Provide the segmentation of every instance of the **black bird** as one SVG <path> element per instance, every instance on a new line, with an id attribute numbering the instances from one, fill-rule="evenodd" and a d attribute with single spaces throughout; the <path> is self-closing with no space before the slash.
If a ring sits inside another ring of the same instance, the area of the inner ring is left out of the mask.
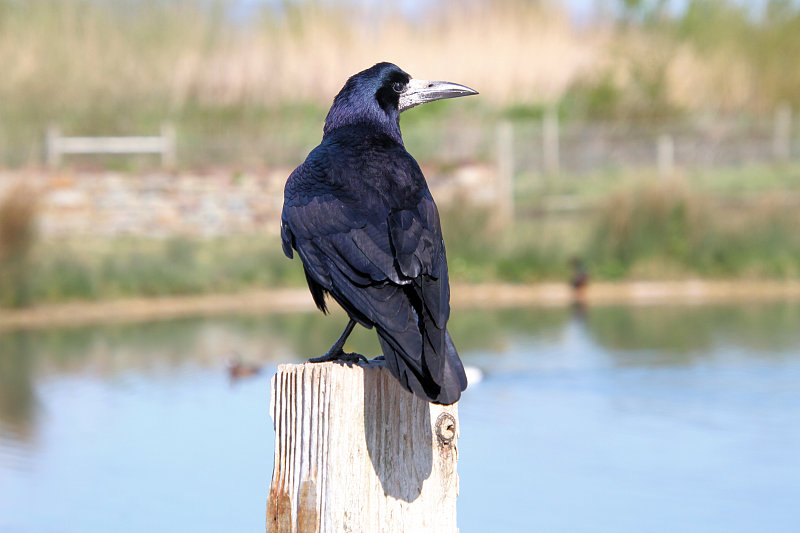
<path id="1" fill-rule="evenodd" d="M 356 323 L 376 329 L 387 367 L 405 388 L 428 401 L 447 405 L 456 402 L 467 385 L 464 369 L 446 327 L 450 311 L 448 270 L 438 211 L 419 166 L 404 146 L 399 124 L 400 112 L 420 104 L 441 99 L 477 94 L 473 89 L 453 83 L 413 79 L 394 64 L 382 62 L 349 78 L 335 98 L 326 119 L 321 143 L 287 179 L 281 223 L 282 248 L 289 259 L 297 249 L 315 305 L 327 314 L 325 295 L 330 295 L 351 317 L 341 336 L 325 356 L 310 359 L 314 362 L 362 358 L 342 351 L 345 342 Z"/>

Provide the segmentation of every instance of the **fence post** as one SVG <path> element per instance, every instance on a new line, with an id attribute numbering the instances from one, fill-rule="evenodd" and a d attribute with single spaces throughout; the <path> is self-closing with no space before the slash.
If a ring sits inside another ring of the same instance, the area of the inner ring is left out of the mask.
<path id="1" fill-rule="evenodd" d="M 176 136 L 174 124 L 170 123 L 161 123 L 160 133 L 164 144 L 164 149 L 162 153 L 162 164 L 164 167 L 171 168 L 175 166 L 176 160 Z"/>
<path id="2" fill-rule="evenodd" d="M 456 504 L 458 477 L 456 472 L 458 427 L 457 407 L 429 404 L 403 389 L 382 362 L 350 366 L 334 363 L 309 363 L 297 365 L 281 365 L 272 379 L 270 408 L 275 430 L 274 468 L 267 504 L 267 532 L 294 533 L 328 533 L 348 531 L 395 533 L 406 532 L 457 533 Z"/>
<path id="3" fill-rule="evenodd" d="M 53 123 L 47 126 L 45 143 L 46 161 L 47 167 L 54 168 L 60 166 L 61 162 L 61 152 L 59 142 L 61 136 L 59 127 Z"/>
<path id="4" fill-rule="evenodd" d="M 499 209 L 498 218 L 498 222 L 502 225 L 507 225 L 513 220 L 514 212 L 514 162 L 513 139 L 513 129 L 512 124 L 508 121 L 503 121 L 498 125 L 497 132 L 497 173 L 499 182 L 498 185 L 498 205 Z"/>
<path id="5" fill-rule="evenodd" d="M 776 160 L 783 162 L 788 161 L 791 155 L 791 108 L 788 103 L 783 102 L 779 105 L 775 112 L 773 146 L 773 154 Z"/>
<path id="6" fill-rule="evenodd" d="M 543 166 L 546 174 L 557 175 L 560 171 L 559 123 L 557 111 L 556 107 L 548 107 L 544 114 L 543 123 Z"/>
<path id="7" fill-rule="evenodd" d="M 674 160 L 675 156 L 674 151 L 674 141 L 672 136 L 667 134 L 661 134 L 657 140 L 657 165 L 659 178 L 664 179 L 668 178 L 674 175 Z"/>

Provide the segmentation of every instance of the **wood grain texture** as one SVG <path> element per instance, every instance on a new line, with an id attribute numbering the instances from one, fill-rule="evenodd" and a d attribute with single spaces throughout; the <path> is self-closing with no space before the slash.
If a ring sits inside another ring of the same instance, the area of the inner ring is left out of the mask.
<path id="1" fill-rule="evenodd" d="M 458 422 L 456 405 L 446 406 L 430 404 L 404 390 L 381 363 L 347 366 L 335 363 L 281 365 L 272 380 L 270 409 L 275 429 L 274 469 L 267 504 L 267 532 L 286 533 L 330 532 L 375 533 L 424 532 L 457 533 L 456 500 L 458 492 L 457 459 Z"/>

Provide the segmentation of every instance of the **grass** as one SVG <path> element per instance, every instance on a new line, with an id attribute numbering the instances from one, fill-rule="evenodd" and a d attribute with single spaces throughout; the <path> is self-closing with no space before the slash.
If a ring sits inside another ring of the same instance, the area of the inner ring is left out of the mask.
<path id="1" fill-rule="evenodd" d="M 595 209 L 564 213 L 546 211 L 517 220 L 510 228 L 500 228 L 488 211 L 442 207 L 442 216 L 451 280 L 466 283 L 564 281 L 570 279 L 570 259 L 580 256 L 595 280 L 714 278 L 783 279 L 800 277 L 800 210 L 784 193 L 760 192 L 743 205 L 721 203 L 707 191 L 687 186 L 683 181 L 650 181 L 624 186 L 595 198 Z M 230 236 L 211 239 L 130 237 L 111 239 L 32 240 L 33 221 L 25 214 L 12 226 L 22 235 L 13 237 L 8 230 L 0 231 L 7 248 L 19 251 L 3 255 L 2 306 L 12 307 L 51 302 L 145 296 L 185 295 L 212 292 L 234 292 L 267 287 L 304 286 L 305 281 L 299 261 L 284 258 L 277 235 Z M 2 221 L 12 210 L 4 209 Z"/>
<path id="2" fill-rule="evenodd" d="M 740 278 L 788 279 L 800 276 L 800 235 L 796 232 L 800 219 L 796 198 L 787 197 L 785 192 L 763 191 L 749 196 L 746 203 L 721 202 L 718 195 L 680 180 L 663 182 L 648 180 L 635 183 L 624 182 L 615 190 L 595 194 L 586 200 L 593 209 L 564 213 L 543 212 L 531 218 L 517 221 L 512 228 L 501 234 L 491 232 L 481 216 L 444 212 L 443 223 L 453 279 L 472 282 L 489 281 L 532 282 L 544 280 L 567 280 L 570 275 L 569 263 L 572 257 L 581 257 L 594 279 L 617 280 L 631 279 Z"/>
<path id="3" fill-rule="evenodd" d="M 654 174 L 625 172 L 614 175 L 561 176 L 558 180 L 531 182 L 516 199 L 517 216 L 510 227 L 502 227 L 492 212 L 457 203 L 440 205 L 451 280 L 466 283 L 565 281 L 571 276 L 570 260 L 580 256 L 594 280 L 677 279 L 695 278 L 728 279 L 784 279 L 800 277 L 800 209 L 800 188 L 794 166 L 765 166 L 734 170 L 694 172 L 681 179 L 659 180 Z M 36 192 L 23 184 L 9 188 L 0 200 L 0 306 L 9 307 L 77 300 L 244 291 L 257 288 L 305 285 L 300 261 L 285 259 L 277 235 L 241 235 L 206 239 L 175 236 L 160 239 L 130 236 L 105 238 L 37 239 L 36 226 L 38 200 Z M 552 209 L 555 201 L 560 206 L 565 198 L 574 204 L 574 209 Z"/>
<path id="4" fill-rule="evenodd" d="M 110 241 L 64 241 L 43 243 L 37 248 L 30 289 L 33 299 L 38 302 L 54 302 L 79 299 L 106 299 L 136 296 L 158 296 L 194 294 L 208 292 L 234 292 L 256 287 L 300 284 L 303 280 L 302 270 L 283 256 L 277 237 L 267 238 L 244 237 L 204 240 L 176 237 L 156 241 L 144 238 L 132 238 Z"/>

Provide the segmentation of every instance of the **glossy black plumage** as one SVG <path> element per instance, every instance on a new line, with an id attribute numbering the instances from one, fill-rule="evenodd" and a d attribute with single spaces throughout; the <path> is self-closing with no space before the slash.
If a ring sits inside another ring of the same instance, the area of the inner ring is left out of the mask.
<path id="1" fill-rule="evenodd" d="M 394 64 L 381 63 L 350 78 L 336 97 L 326 120 L 322 142 L 290 176 L 286 185 L 281 231 L 284 252 L 291 258 L 295 249 L 301 259 L 314 302 L 325 313 L 327 293 L 358 323 L 376 329 L 388 368 L 404 387 L 421 397 L 437 403 L 450 404 L 458 400 L 467 383 L 462 365 L 446 327 L 450 312 L 448 271 L 438 212 L 419 165 L 404 148 L 399 126 L 399 101 L 411 78 Z"/>

